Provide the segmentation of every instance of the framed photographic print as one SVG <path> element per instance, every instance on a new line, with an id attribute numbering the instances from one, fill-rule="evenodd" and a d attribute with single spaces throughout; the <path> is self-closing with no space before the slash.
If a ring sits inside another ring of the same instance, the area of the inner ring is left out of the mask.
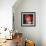
<path id="1" fill-rule="evenodd" d="M 26 27 L 31 27 L 36 25 L 36 13 L 34 12 L 21 12 L 21 26 Z"/>

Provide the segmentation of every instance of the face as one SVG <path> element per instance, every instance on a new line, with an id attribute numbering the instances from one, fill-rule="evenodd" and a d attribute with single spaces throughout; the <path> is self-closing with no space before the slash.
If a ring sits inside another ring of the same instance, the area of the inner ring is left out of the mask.
<path id="1" fill-rule="evenodd" d="M 32 17 L 30 16 L 25 16 L 25 18 L 26 22 L 30 22 L 32 19 Z"/>

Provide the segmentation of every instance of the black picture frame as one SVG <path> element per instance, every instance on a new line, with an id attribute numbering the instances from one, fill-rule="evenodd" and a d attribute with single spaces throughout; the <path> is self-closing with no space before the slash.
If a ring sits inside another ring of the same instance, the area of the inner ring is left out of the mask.
<path id="1" fill-rule="evenodd" d="M 21 26 L 24 27 L 32 27 L 36 26 L 36 12 L 21 12 Z"/>

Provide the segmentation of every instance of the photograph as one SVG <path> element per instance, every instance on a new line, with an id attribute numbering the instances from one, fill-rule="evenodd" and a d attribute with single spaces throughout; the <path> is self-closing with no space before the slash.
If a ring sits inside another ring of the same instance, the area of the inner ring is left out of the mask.
<path id="1" fill-rule="evenodd" d="M 22 12 L 21 15 L 21 26 L 28 26 L 26 27 L 31 26 L 35 26 L 36 22 L 36 13 L 34 12 Z"/>

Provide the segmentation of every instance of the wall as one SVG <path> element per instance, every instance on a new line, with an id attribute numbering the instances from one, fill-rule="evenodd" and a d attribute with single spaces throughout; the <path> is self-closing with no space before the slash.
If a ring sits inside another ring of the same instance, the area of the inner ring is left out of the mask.
<path id="1" fill-rule="evenodd" d="M 37 46 L 41 46 L 41 35 L 40 31 L 41 33 L 40 28 L 40 23 L 39 18 L 41 14 L 40 15 L 41 9 L 41 5 L 40 0 L 18 0 L 18 3 L 17 1 L 13 7 L 14 21 L 15 19 L 14 25 L 15 23 L 15 29 L 17 29 L 18 32 L 22 32 L 23 33 L 23 37 L 26 39 L 27 37 L 27 39 L 31 39 L 31 40 L 35 41 L 36 45 Z M 34 27 L 22 27 L 21 24 L 21 12 L 36 12 L 36 26 Z M 17 30 L 15 30 L 15 31 L 16 31 Z"/>
<path id="2" fill-rule="evenodd" d="M 41 37 L 42 46 L 46 46 L 46 0 L 42 0 L 41 3 L 41 10 L 40 21 L 40 25 Z"/>
<path id="3" fill-rule="evenodd" d="M 17 1 L 15 0 L 0 0 L 0 27 L 6 27 L 10 29 L 12 29 L 12 8 L 13 4 Z"/>

